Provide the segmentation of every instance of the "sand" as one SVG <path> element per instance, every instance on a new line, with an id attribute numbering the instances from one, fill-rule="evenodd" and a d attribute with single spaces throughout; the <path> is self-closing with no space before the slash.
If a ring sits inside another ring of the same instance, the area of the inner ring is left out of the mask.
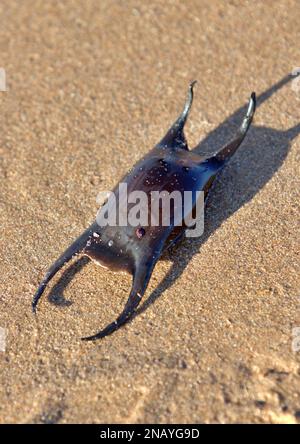
<path id="1" fill-rule="evenodd" d="M 295 423 L 300 421 L 300 352 L 292 330 L 300 325 L 299 259 L 300 159 L 300 87 L 287 76 L 299 63 L 300 6 L 298 0 L 272 1 L 148 1 L 3 1 L 0 6 L 1 16 L 0 38 L 1 66 L 6 70 L 7 92 L 0 92 L 0 178 L 1 196 L 0 327 L 6 334 L 6 349 L 0 353 L 0 423 L 95 423 L 114 422 Z M 127 299 L 131 277 L 107 271 L 86 260 L 67 268 L 55 278 L 42 299 L 36 320 L 31 311 L 31 297 L 48 266 L 96 216 L 98 191 L 111 189 L 129 168 L 158 141 L 181 110 L 189 81 L 197 78 L 194 104 L 186 131 L 191 148 L 196 145 L 198 152 L 217 149 L 233 135 L 251 90 L 263 95 L 252 127 L 243 145 L 219 178 L 209 198 L 203 237 L 186 240 L 158 262 L 139 312 L 129 324 L 101 342 L 85 343 L 79 337 L 95 333 L 116 317 Z"/>

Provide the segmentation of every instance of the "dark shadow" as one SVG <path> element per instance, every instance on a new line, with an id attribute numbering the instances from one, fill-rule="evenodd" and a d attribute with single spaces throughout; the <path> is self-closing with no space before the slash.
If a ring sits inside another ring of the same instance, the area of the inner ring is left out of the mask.
<path id="1" fill-rule="evenodd" d="M 185 247 L 185 255 L 178 258 L 174 250 L 167 251 L 163 258 L 167 258 L 173 261 L 172 267 L 158 286 L 138 310 L 136 314 L 142 313 L 150 305 L 179 278 L 192 258 L 215 230 L 219 228 L 224 221 L 255 196 L 273 176 L 283 163 L 288 153 L 292 141 L 300 132 L 300 123 L 285 131 L 264 127 L 255 126 L 255 117 L 254 122 L 251 126 L 247 135 L 241 146 L 217 179 L 209 194 L 205 214 L 205 227 L 204 234 L 199 238 L 186 238 L 180 245 Z M 239 109 L 214 130 L 193 149 L 200 154 L 212 153 L 231 139 L 239 126 L 246 112 L 247 104 Z M 257 99 L 257 108 L 274 94 L 294 77 L 288 75 L 262 94 Z M 181 247 L 176 245 L 175 249 Z"/>
<path id="2" fill-rule="evenodd" d="M 219 228 L 224 221 L 255 196 L 272 177 L 281 166 L 288 153 L 291 141 L 300 133 L 300 124 L 285 131 L 252 125 L 242 145 L 217 179 L 209 195 L 206 209 L 204 234 L 199 238 L 192 238 L 186 239 L 179 245 L 188 246 L 185 248 L 186 256 L 180 255 L 180 261 L 172 248 L 161 259 L 167 258 L 173 261 L 172 267 L 159 285 L 138 310 L 135 314 L 140 314 L 180 277 L 191 259 L 199 250 L 213 232 Z M 193 149 L 198 153 L 212 153 L 231 139 L 245 115 L 247 104 L 239 109 L 222 123 Z M 53 288 L 48 297 L 49 301 L 59 306 L 68 306 L 72 303 L 63 297 L 63 291 L 74 277 L 90 260 L 85 256 L 67 269 Z M 256 102 L 258 107 L 292 79 L 294 77 L 288 75 L 258 97 Z"/>
<path id="3" fill-rule="evenodd" d="M 66 269 L 61 276 L 58 281 L 53 287 L 50 292 L 48 296 L 48 301 L 58 306 L 69 306 L 73 303 L 70 301 L 65 299 L 63 293 L 71 281 L 74 277 L 90 260 L 87 256 L 81 258 Z"/>

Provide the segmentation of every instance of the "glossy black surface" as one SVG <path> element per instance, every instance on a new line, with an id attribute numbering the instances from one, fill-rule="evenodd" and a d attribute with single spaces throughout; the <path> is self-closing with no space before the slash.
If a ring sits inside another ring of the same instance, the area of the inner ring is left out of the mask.
<path id="1" fill-rule="evenodd" d="M 117 329 L 128 320 L 137 307 L 146 289 L 154 267 L 162 252 L 184 236 L 186 228 L 184 224 L 179 227 L 174 225 L 174 218 L 171 217 L 170 225 L 147 226 L 143 227 L 129 226 L 110 226 L 100 227 L 96 221 L 73 243 L 52 266 L 48 271 L 34 297 L 33 306 L 34 312 L 39 299 L 47 284 L 60 268 L 74 256 L 81 253 L 95 260 L 104 266 L 116 271 L 125 270 L 133 275 L 133 281 L 131 291 L 126 305 L 123 311 L 117 319 L 98 334 L 82 339 L 93 340 L 104 337 Z M 194 196 L 196 191 L 204 191 L 205 197 L 217 175 L 235 152 L 243 140 L 250 125 L 255 111 L 256 95 L 252 93 L 247 111 L 241 125 L 232 141 L 208 157 L 199 155 L 188 150 L 188 146 L 184 134 L 184 126 L 192 104 L 194 81 L 190 86 L 187 100 L 183 111 L 159 144 L 144 157 L 120 182 L 127 184 L 128 194 L 134 191 L 144 191 L 149 196 L 152 191 L 192 191 Z M 120 200 L 118 186 L 113 190 L 117 198 L 117 206 Z M 151 211 L 151 202 L 149 198 L 149 215 Z"/>

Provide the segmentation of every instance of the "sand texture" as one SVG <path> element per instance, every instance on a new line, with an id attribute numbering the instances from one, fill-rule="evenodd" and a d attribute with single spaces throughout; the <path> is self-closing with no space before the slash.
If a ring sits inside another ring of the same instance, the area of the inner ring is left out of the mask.
<path id="1" fill-rule="evenodd" d="M 299 222 L 300 206 L 300 85 L 287 75 L 300 64 L 299 51 L 300 1 L 227 1 L 73 1 L 1 0 L 0 65 L 6 72 L 7 91 L 0 93 L 1 110 L 0 125 L 0 329 L 6 333 L 6 350 L 0 353 L 0 423 L 206 422 L 300 423 L 300 353 L 292 330 L 300 325 Z M 36 320 L 31 311 L 31 299 L 47 268 L 96 216 L 98 191 L 111 189 L 130 167 L 160 140 L 183 106 L 189 81 L 198 79 L 193 107 L 186 129 L 189 144 L 199 152 L 213 151 L 231 138 L 241 120 L 250 92 L 257 91 L 259 104 L 253 124 L 241 148 L 221 174 L 210 195 L 205 220 L 205 234 L 199 239 L 186 240 L 159 260 L 137 315 L 131 322 L 110 337 L 95 343 L 83 343 L 79 338 L 94 333 L 116 318 L 127 298 L 131 281 L 130 276 L 112 273 L 84 259 L 67 267 L 55 278 L 42 299 Z"/>

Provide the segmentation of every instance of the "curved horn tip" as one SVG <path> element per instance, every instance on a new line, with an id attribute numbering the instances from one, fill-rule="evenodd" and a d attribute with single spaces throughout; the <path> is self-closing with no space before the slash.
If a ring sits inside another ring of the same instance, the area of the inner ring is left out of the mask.
<path id="1" fill-rule="evenodd" d="M 256 93 L 254 92 L 252 92 L 250 97 L 248 109 L 247 113 L 247 117 L 248 117 L 254 114 L 256 107 Z"/>
<path id="2" fill-rule="evenodd" d="M 193 90 L 193 88 L 197 82 L 197 80 L 194 80 L 190 82 L 189 86 L 190 90 Z"/>
<path id="3" fill-rule="evenodd" d="M 87 342 L 90 341 L 88 342 L 93 342 L 99 339 L 101 339 L 105 336 L 92 335 L 94 336 L 85 337 L 79 338 L 83 341 Z"/>
<path id="4" fill-rule="evenodd" d="M 81 340 L 84 341 L 95 341 L 103 338 L 111 334 L 120 327 L 115 323 L 111 323 L 113 324 L 110 324 L 100 332 L 90 336 L 85 337 L 81 337 Z"/>
<path id="5" fill-rule="evenodd" d="M 37 306 L 40 299 L 45 289 L 45 285 L 42 283 L 38 288 L 38 289 L 35 294 L 32 301 L 32 311 L 35 315 L 37 311 Z"/>
<path id="6" fill-rule="evenodd" d="M 93 335 L 95 336 L 83 337 L 79 338 L 83 341 L 87 341 L 85 342 L 90 341 L 88 342 L 97 341 L 95 340 L 102 338 L 97 336 L 97 335 Z"/>

